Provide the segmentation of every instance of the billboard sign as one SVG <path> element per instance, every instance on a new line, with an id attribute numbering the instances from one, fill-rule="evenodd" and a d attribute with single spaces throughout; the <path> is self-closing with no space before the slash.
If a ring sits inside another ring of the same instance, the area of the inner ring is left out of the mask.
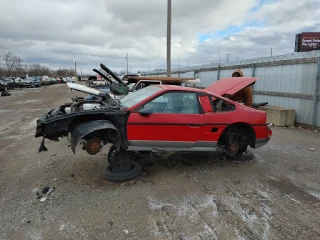
<path id="1" fill-rule="evenodd" d="M 320 32 L 304 32 L 296 35 L 295 48 L 294 52 L 305 52 L 315 50 L 320 50 Z"/>

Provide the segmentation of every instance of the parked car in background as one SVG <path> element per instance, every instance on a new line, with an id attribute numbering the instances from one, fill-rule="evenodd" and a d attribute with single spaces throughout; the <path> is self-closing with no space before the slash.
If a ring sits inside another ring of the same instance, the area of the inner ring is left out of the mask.
<path id="1" fill-rule="evenodd" d="M 57 82 L 56 78 L 50 78 L 50 84 L 56 84 Z"/>
<path id="2" fill-rule="evenodd" d="M 135 74 L 125 74 L 122 78 L 121 80 L 123 81 L 126 80 L 131 77 L 141 77 L 141 74 L 137 73 Z"/>
<path id="3" fill-rule="evenodd" d="M 14 79 L 8 78 L 0 78 L 0 80 L 1 80 L 7 83 L 7 88 L 9 89 L 13 89 L 18 87 L 18 83 L 16 83 Z"/>
<path id="4" fill-rule="evenodd" d="M 1 80 L 0 81 L 0 91 L 6 91 L 7 89 L 7 83 L 5 81 Z"/>
<path id="5" fill-rule="evenodd" d="M 15 83 L 19 84 L 18 85 L 18 87 L 24 87 L 24 80 L 26 80 L 19 77 L 18 77 L 14 79 Z"/>
<path id="6" fill-rule="evenodd" d="M 32 78 L 39 80 L 41 85 L 45 85 L 42 77 L 41 76 L 37 76 Z"/>
<path id="7" fill-rule="evenodd" d="M 75 83 L 75 78 L 71 77 L 67 77 L 67 82 Z"/>
<path id="8" fill-rule="evenodd" d="M 29 77 L 23 82 L 25 83 L 25 87 L 39 87 L 41 86 L 41 82 L 40 79 L 36 78 Z"/>
<path id="9" fill-rule="evenodd" d="M 57 84 L 58 83 L 62 83 L 62 78 L 60 77 L 56 77 Z"/>
<path id="10" fill-rule="evenodd" d="M 42 85 L 49 85 L 50 83 L 50 78 L 47 76 L 42 76 Z"/>

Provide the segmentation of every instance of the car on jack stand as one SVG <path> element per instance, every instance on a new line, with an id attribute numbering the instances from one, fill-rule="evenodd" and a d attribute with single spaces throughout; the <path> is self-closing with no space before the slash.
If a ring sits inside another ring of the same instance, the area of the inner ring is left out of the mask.
<path id="1" fill-rule="evenodd" d="M 74 153 L 79 142 L 87 153 L 93 155 L 98 153 L 105 144 L 112 143 L 108 156 L 108 164 L 104 171 L 104 176 L 108 181 L 121 182 L 131 180 L 140 174 L 142 170 L 140 165 L 134 161 L 134 151 L 215 151 L 220 147 L 229 157 L 245 153 L 248 147 L 257 148 L 266 144 L 270 139 L 272 132 L 266 123 L 266 113 L 243 105 L 223 97 L 224 94 L 232 95 L 243 88 L 255 82 L 258 78 L 240 78 L 224 78 L 204 89 L 199 89 L 179 86 L 165 85 L 153 85 L 127 95 L 120 100 L 111 97 L 105 92 L 83 86 L 82 92 L 93 94 L 99 97 L 94 100 L 84 100 L 59 106 L 40 117 L 37 121 L 35 137 L 43 137 L 40 147 L 39 152 L 48 150 L 45 146 L 45 138 L 55 141 L 70 134 L 71 148 Z"/>

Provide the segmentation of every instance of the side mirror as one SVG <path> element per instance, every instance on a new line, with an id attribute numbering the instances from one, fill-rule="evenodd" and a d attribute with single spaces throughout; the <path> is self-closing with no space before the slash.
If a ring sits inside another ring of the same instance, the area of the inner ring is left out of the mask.
<path id="1" fill-rule="evenodd" d="M 152 109 L 147 107 L 148 108 L 142 108 L 139 112 L 141 116 L 148 116 L 152 114 Z"/>

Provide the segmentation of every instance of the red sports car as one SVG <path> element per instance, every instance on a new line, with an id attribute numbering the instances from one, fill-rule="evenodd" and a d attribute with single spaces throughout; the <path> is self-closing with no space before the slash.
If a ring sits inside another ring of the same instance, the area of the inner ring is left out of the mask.
<path id="1" fill-rule="evenodd" d="M 98 153 L 102 146 L 108 143 L 113 143 L 108 156 L 109 165 L 104 172 L 107 179 L 113 181 L 124 181 L 132 178 L 141 172 L 141 166 L 132 160 L 132 151 L 215 151 L 218 147 L 231 156 L 240 153 L 245 152 L 248 146 L 255 148 L 262 146 L 268 142 L 272 133 L 266 123 L 266 113 L 243 105 L 223 97 L 222 95 L 232 95 L 243 88 L 255 82 L 258 78 L 224 78 L 204 89 L 190 88 L 179 86 L 165 85 L 151 86 L 129 94 L 119 99 L 110 98 L 107 93 L 83 86 L 79 86 L 78 90 L 98 95 L 96 99 L 87 101 L 78 101 L 68 105 L 63 105 L 48 112 L 37 121 L 36 137 L 44 136 L 39 151 L 47 150 L 43 143 L 45 138 L 57 141 L 59 137 L 71 135 L 71 147 L 74 153 L 79 141 L 90 155 Z M 77 89 L 74 84 L 72 88 Z"/>

